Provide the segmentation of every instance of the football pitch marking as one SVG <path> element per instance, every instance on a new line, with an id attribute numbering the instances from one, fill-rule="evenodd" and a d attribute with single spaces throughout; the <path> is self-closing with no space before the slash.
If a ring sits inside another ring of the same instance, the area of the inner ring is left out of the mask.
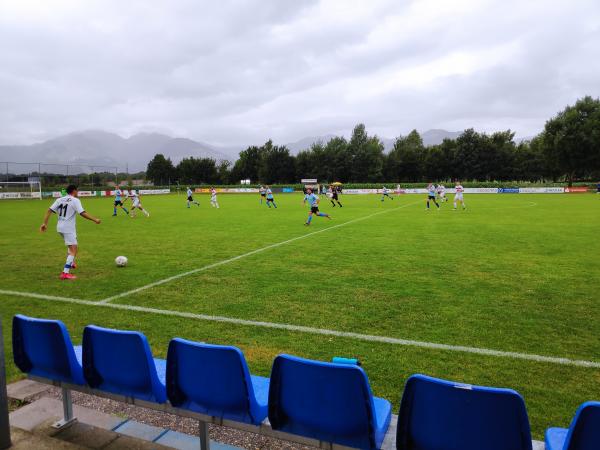
<path id="1" fill-rule="evenodd" d="M 62 302 L 87 306 L 106 308 L 190 319 L 274 329 L 318 335 L 331 336 L 365 341 L 446 351 L 466 353 L 489 356 L 579 367 L 600 369 L 600 362 L 548 356 L 528 353 L 523 353 L 482 348 L 438 343 L 348 332 L 281 323 L 258 321 L 169 310 L 122 304 L 108 303 L 100 303 L 94 301 L 7 290 L 0 290 L 0 294 L 58 302 Z"/>
<path id="2" fill-rule="evenodd" d="M 184 277 L 208 270 L 220 266 L 281 246 L 300 240 L 305 239 L 311 236 L 354 223 L 369 219 L 375 216 L 395 211 L 420 203 L 421 201 L 411 202 L 394 208 L 381 211 L 365 216 L 357 218 L 335 225 L 331 226 L 312 232 L 286 240 L 253 250 L 249 252 L 198 268 L 171 276 L 128 291 L 108 297 L 97 302 L 97 303 L 102 304 L 108 303 L 114 300 L 138 293 L 175 280 Z"/>

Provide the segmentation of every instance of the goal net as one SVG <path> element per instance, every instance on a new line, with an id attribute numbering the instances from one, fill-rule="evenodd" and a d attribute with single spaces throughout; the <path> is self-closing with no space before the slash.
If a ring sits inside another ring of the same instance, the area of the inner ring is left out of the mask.
<path id="1" fill-rule="evenodd" d="M 42 199 L 41 186 L 41 181 L 12 182 L 0 181 L 0 200 L 7 199 Z"/>

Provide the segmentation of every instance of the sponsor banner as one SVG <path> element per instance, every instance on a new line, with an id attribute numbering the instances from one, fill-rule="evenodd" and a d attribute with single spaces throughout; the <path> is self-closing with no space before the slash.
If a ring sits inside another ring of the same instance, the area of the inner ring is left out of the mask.
<path id="1" fill-rule="evenodd" d="M 497 188 L 465 188 L 463 193 L 470 194 L 468 193 L 477 194 L 494 194 L 498 193 L 499 189 Z M 450 191 L 455 191 L 455 188 Z"/>
<path id="2" fill-rule="evenodd" d="M 301 183 L 304 184 L 315 184 L 317 183 L 317 179 L 301 179 Z"/>
<path id="3" fill-rule="evenodd" d="M 155 195 L 166 194 L 170 194 L 170 189 L 148 189 L 144 190 L 139 190 L 139 194 L 142 195 Z"/>
<path id="4" fill-rule="evenodd" d="M 565 188 L 564 192 L 569 193 L 586 193 L 588 189 L 586 188 L 588 187 L 569 187 Z"/>
<path id="5" fill-rule="evenodd" d="M 218 194 L 219 193 L 258 193 L 260 189 L 256 188 L 215 188 Z M 210 189 L 206 188 L 195 188 L 195 193 L 210 193 Z"/>
<path id="6" fill-rule="evenodd" d="M 222 189 L 221 192 L 232 193 L 258 193 L 260 189 L 256 188 L 225 188 L 227 189 Z"/>
<path id="7" fill-rule="evenodd" d="M 343 189 L 342 192 L 344 194 L 375 194 L 379 191 L 376 189 Z"/>
<path id="8" fill-rule="evenodd" d="M 295 192 L 294 188 L 288 187 L 284 187 L 282 190 L 283 193 L 293 193 Z"/>
<path id="9" fill-rule="evenodd" d="M 40 199 L 41 197 L 40 193 L 38 192 L 1 192 L 0 195 L 0 199 L 29 199 L 33 198 L 36 199 Z"/>
<path id="10" fill-rule="evenodd" d="M 91 197 L 96 195 L 96 192 L 94 191 L 78 191 L 78 196 L 81 197 Z"/>
<path id="11" fill-rule="evenodd" d="M 561 187 L 530 187 L 526 188 L 521 188 L 519 189 L 519 193 L 563 193 L 565 192 L 565 188 Z"/>
<path id="12" fill-rule="evenodd" d="M 520 192 L 519 188 L 498 188 L 498 193 L 518 193 Z"/>

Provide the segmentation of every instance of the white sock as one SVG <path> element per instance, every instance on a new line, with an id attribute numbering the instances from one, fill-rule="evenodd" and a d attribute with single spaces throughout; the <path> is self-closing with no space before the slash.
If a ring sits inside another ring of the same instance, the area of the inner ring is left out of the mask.
<path id="1" fill-rule="evenodd" d="M 148 218 L 150 216 L 149 212 L 147 210 L 143 210 L 143 212 Z"/>
<path id="2" fill-rule="evenodd" d="M 66 262 L 63 271 L 65 273 L 69 273 L 71 267 L 74 261 L 75 257 L 72 255 L 68 255 L 66 259 Z"/>

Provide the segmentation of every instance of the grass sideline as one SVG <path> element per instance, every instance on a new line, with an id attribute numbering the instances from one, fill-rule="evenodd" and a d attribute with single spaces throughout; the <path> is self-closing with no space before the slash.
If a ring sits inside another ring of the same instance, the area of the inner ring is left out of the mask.
<path id="1" fill-rule="evenodd" d="M 186 209 L 184 196 L 143 197 L 152 218 L 112 217 L 111 199 L 81 199 L 89 212 L 104 219 L 100 226 L 79 221 L 80 258 L 79 281 L 67 284 L 56 279 L 64 260 L 64 249 L 52 226 L 46 236 L 36 231 L 48 201 L 0 201 L 0 213 L 9 219 L 0 223 L 0 243 L 5 273 L 0 288 L 98 301 L 165 278 L 273 244 L 381 212 L 385 213 L 316 234 L 113 301 L 114 303 L 300 325 L 424 341 L 597 361 L 600 354 L 600 304 L 600 263 L 596 258 L 600 248 L 597 238 L 598 198 L 592 195 L 466 195 L 469 210 L 453 212 L 449 203 L 439 211 L 424 212 L 424 196 L 407 195 L 382 203 L 377 196 L 343 196 L 344 209 L 333 208 L 324 201 L 322 209 L 335 215 L 331 223 L 317 217 L 310 228 L 302 227 L 306 214 L 298 194 L 277 195 L 279 210 L 268 210 L 255 195 L 220 195 L 221 210 L 210 209 L 207 195 L 201 195 L 201 208 Z M 16 313 L 64 320 L 77 343 L 85 324 L 118 327 L 145 331 L 157 355 L 165 356 L 167 341 L 174 336 L 237 345 L 243 348 L 253 371 L 267 376 L 272 358 L 280 351 L 327 360 L 336 355 L 360 357 L 376 393 L 393 401 L 396 409 L 407 376 L 419 372 L 469 383 L 517 388 L 526 398 L 535 437 L 540 438 L 548 425 L 567 425 L 579 402 L 600 398 L 600 370 L 361 341 L 353 339 L 201 321 L 0 295 L 5 340 L 10 350 L 10 317 Z M 112 260 L 121 253 L 129 257 L 129 267 L 117 269 Z M 19 376 L 8 357 L 9 380 Z"/>

